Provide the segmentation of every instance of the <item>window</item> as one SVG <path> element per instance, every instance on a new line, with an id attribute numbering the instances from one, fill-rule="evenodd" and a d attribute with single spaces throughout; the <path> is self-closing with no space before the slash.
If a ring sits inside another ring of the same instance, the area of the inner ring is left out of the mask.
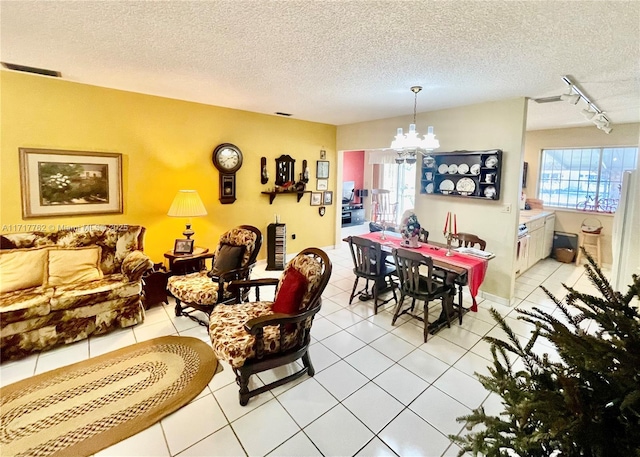
<path id="1" fill-rule="evenodd" d="M 405 210 L 414 208 L 416 169 L 416 164 L 383 164 L 381 167 L 381 181 L 380 179 L 381 188 L 387 189 L 391 191 L 390 200 L 393 203 L 397 202 L 396 213 L 396 223 L 401 223 L 400 219 Z"/>
<path id="2" fill-rule="evenodd" d="M 545 206 L 549 206 L 595 212 L 614 213 L 618 205 L 622 184 L 622 176 L 624 171 L 637 169 L 638 149 L 634 147 L 602 148 L 568 149 L 548 149 L 542 150 L 538 191 L 538 198 L 542 200 Z"/>

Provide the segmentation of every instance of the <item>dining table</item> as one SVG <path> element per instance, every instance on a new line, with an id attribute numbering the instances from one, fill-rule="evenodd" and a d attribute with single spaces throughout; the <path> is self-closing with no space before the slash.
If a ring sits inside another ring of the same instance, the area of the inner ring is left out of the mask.
<path id="1" fill-rule="evenodd" d="M 393 232 L 372 232 L 356 236 L 380 243 L 383 253 L 389 254 L 396 248 L 412 250 L 432 258 L 434 269 L 442 271 L 449 279 L 459 287 L 458 300 L 462 305 L 462 286 L 468 286 L 472 300 L 472 305 L 468 310 L 477 312 L 478 307 L 476 298 L 487 271 L 489 260 L 494 257 L 490 255 L 487 259 L 459 252 L 454 249 L 449 250 L 445 244 L 431 241 L 427 243 L 422 242 L 418 243 L 418 247 L 410 247 L 403 244 L 403 239 L 399 233 Z M 444 320 L 444 311 L 439 320 Z M 348 241 L 347 237 L 342 241 Z"/>

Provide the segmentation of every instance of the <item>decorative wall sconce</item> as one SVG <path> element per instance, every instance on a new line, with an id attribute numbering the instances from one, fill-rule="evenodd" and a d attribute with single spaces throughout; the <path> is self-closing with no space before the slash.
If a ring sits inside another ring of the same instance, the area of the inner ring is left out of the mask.
<path id="1" fill-rule="evenodd" d="M 261 184 L 265 184 L 267 183 L 269 179 L 269 175 L 267 169 L 266 163 L 267 163 L 266 157 L 262 157 L 261 160 Z"/>
<path id="2" fill-rule="evenodd" d="M 301 175 L 301 181 L 305 182 L 303 183 L 308 183 L 309 181 L 309 169 L 307 164 L 307 160 L 303 160 L 302 162 L 302 166 L 303 172 Z"/>

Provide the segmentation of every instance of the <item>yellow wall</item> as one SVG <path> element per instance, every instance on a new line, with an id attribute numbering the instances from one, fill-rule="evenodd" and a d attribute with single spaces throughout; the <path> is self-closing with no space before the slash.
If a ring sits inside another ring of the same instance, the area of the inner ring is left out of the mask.
<path id="1" fill-rule="evenodd" d="M 457 213 L 459 231 L 474 233 L 487 241 L 487 249 L 497 255 L 490 262 L 482 291 L 507 303 L 514 295 L 515 276 L 514 269 L 518 217 L 517 213 L 520 191 L 524 131 L 526 120 L 526 99 L 520 98 L 417 114 L 417 130 L 423 134 L 431 124 L 441 146 L 437 151 L 503 149 L 503 157 L 500 201 L 418 194 L 416 198 L 415 210 L 420 222 L 430 233 L 430 240 L 445 242 L 442 232 L 447 211 Z M 408 127 L 412 117 L 406 116 L 337 127 L 337 150 L 374 149 L 388 147 L 397 127 Z M 371 173 L 365 173 L 365 188 L 371 181 Z M 418 172 L 416 188 L 419 189 L 419 176 Z M 505 212 L 508 206 L 511 212 Z"/>
<path id="2" fill-rule="evenodd" d="M 209 214 L 193 220 L 196 245 L 214 248 L 222 231 L 240 224 L 252 224 L 262 230 L 265 238 L 260 258 L 266 257 L 266 228 L 277 212 L 288 228 L 287 252 L 292 253 L 309 246 L 326 247 L 334 244 L 335 213 L 330 207 L 323 218 L 319 216 L 317 207 L 310 207 L 308 194 L 298 204 L 294 196 L 279 196 L 270 206 L 268 197 L 259 193 L 273 186 L 276 157 L 286 153 L 296 159 L 296 178 L 300 172 L 303 158 L 309 162 L 311 175 L 307 190 L 315 190 L 315 162 L 320 159 L 320 149 L 326 149 L 328 160 L 335 164 L 335 126 L 248 112 L 92 86 L 51 78 L 6 71 L 0 71 L 1 144 L 0 151 L 0 221 L 3 233 L 20 231 L 20 224 L 79 225 L 102 223 L 143 224 L 147 229 L 145 250 L 155 262 L 163 261 L 163 252 L 172 249 L 174 239 L 180 237 L 186 221 L 165 215 L 178 189 L 197 189 Z M 22 219 L 19 168 L 19 147 L 88 151 L 115 152 L 123 154 L 123 179 L 124 213 L 120 215 L 93 215 L 57 218 Z M 244 164 L 237 174 L 237 202 L 222 206 L 218 200 L 218 173 L 211 161 L 211 154 L 216 145 L 226 142 L 236 144 L 244 153 Z M 260 159 L 266 157 L 271 180 L 266 186 L 260 185 Z M 335 165 L 330 168 L 329 190 L 336 190 Z"/>
<path id="3" fill-rule="evenodd" d="M 614 124 L 612 132 L 607 134 L 593 126 L 575 128 L 528 131 L 525 137 L 525 160 L 529 165 L 526 193 L 529 198 L 536 198 L 539 175 L 539 166 L 542 149 L 557 148 L 567 148 L 615 146 L 619 147 L 630 146 L 637 147 L 640 141 L 640 123 L 631 124 Z M 556 210 L 556 231 L 572 233 L 580 233 L 582 221 L 591 215 L 582 212 L 569 210 Z M 596 215 L 603 225 L 601 244 L 602 244 L 602 263 L 609 266 L 612 262 L 611 238 L 613 221 L 613 215 L 603 215 Z"/>

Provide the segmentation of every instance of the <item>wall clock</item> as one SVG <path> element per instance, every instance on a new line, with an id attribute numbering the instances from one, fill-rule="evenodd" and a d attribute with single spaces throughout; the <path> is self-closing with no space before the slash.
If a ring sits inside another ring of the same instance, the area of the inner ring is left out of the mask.
<path id="1" fill-rule="evenodd" d="M 241 168 L 243 160 L 243 155 L 238 147 L 229 143 L 224 143 L 217 146 L 214 150 L 212 156 L 212 161 L 214 165 L 219 171 L 219 199 L 222 204 L 228 204 L 233 203 L 236 199 L 236 172 Z"/>

